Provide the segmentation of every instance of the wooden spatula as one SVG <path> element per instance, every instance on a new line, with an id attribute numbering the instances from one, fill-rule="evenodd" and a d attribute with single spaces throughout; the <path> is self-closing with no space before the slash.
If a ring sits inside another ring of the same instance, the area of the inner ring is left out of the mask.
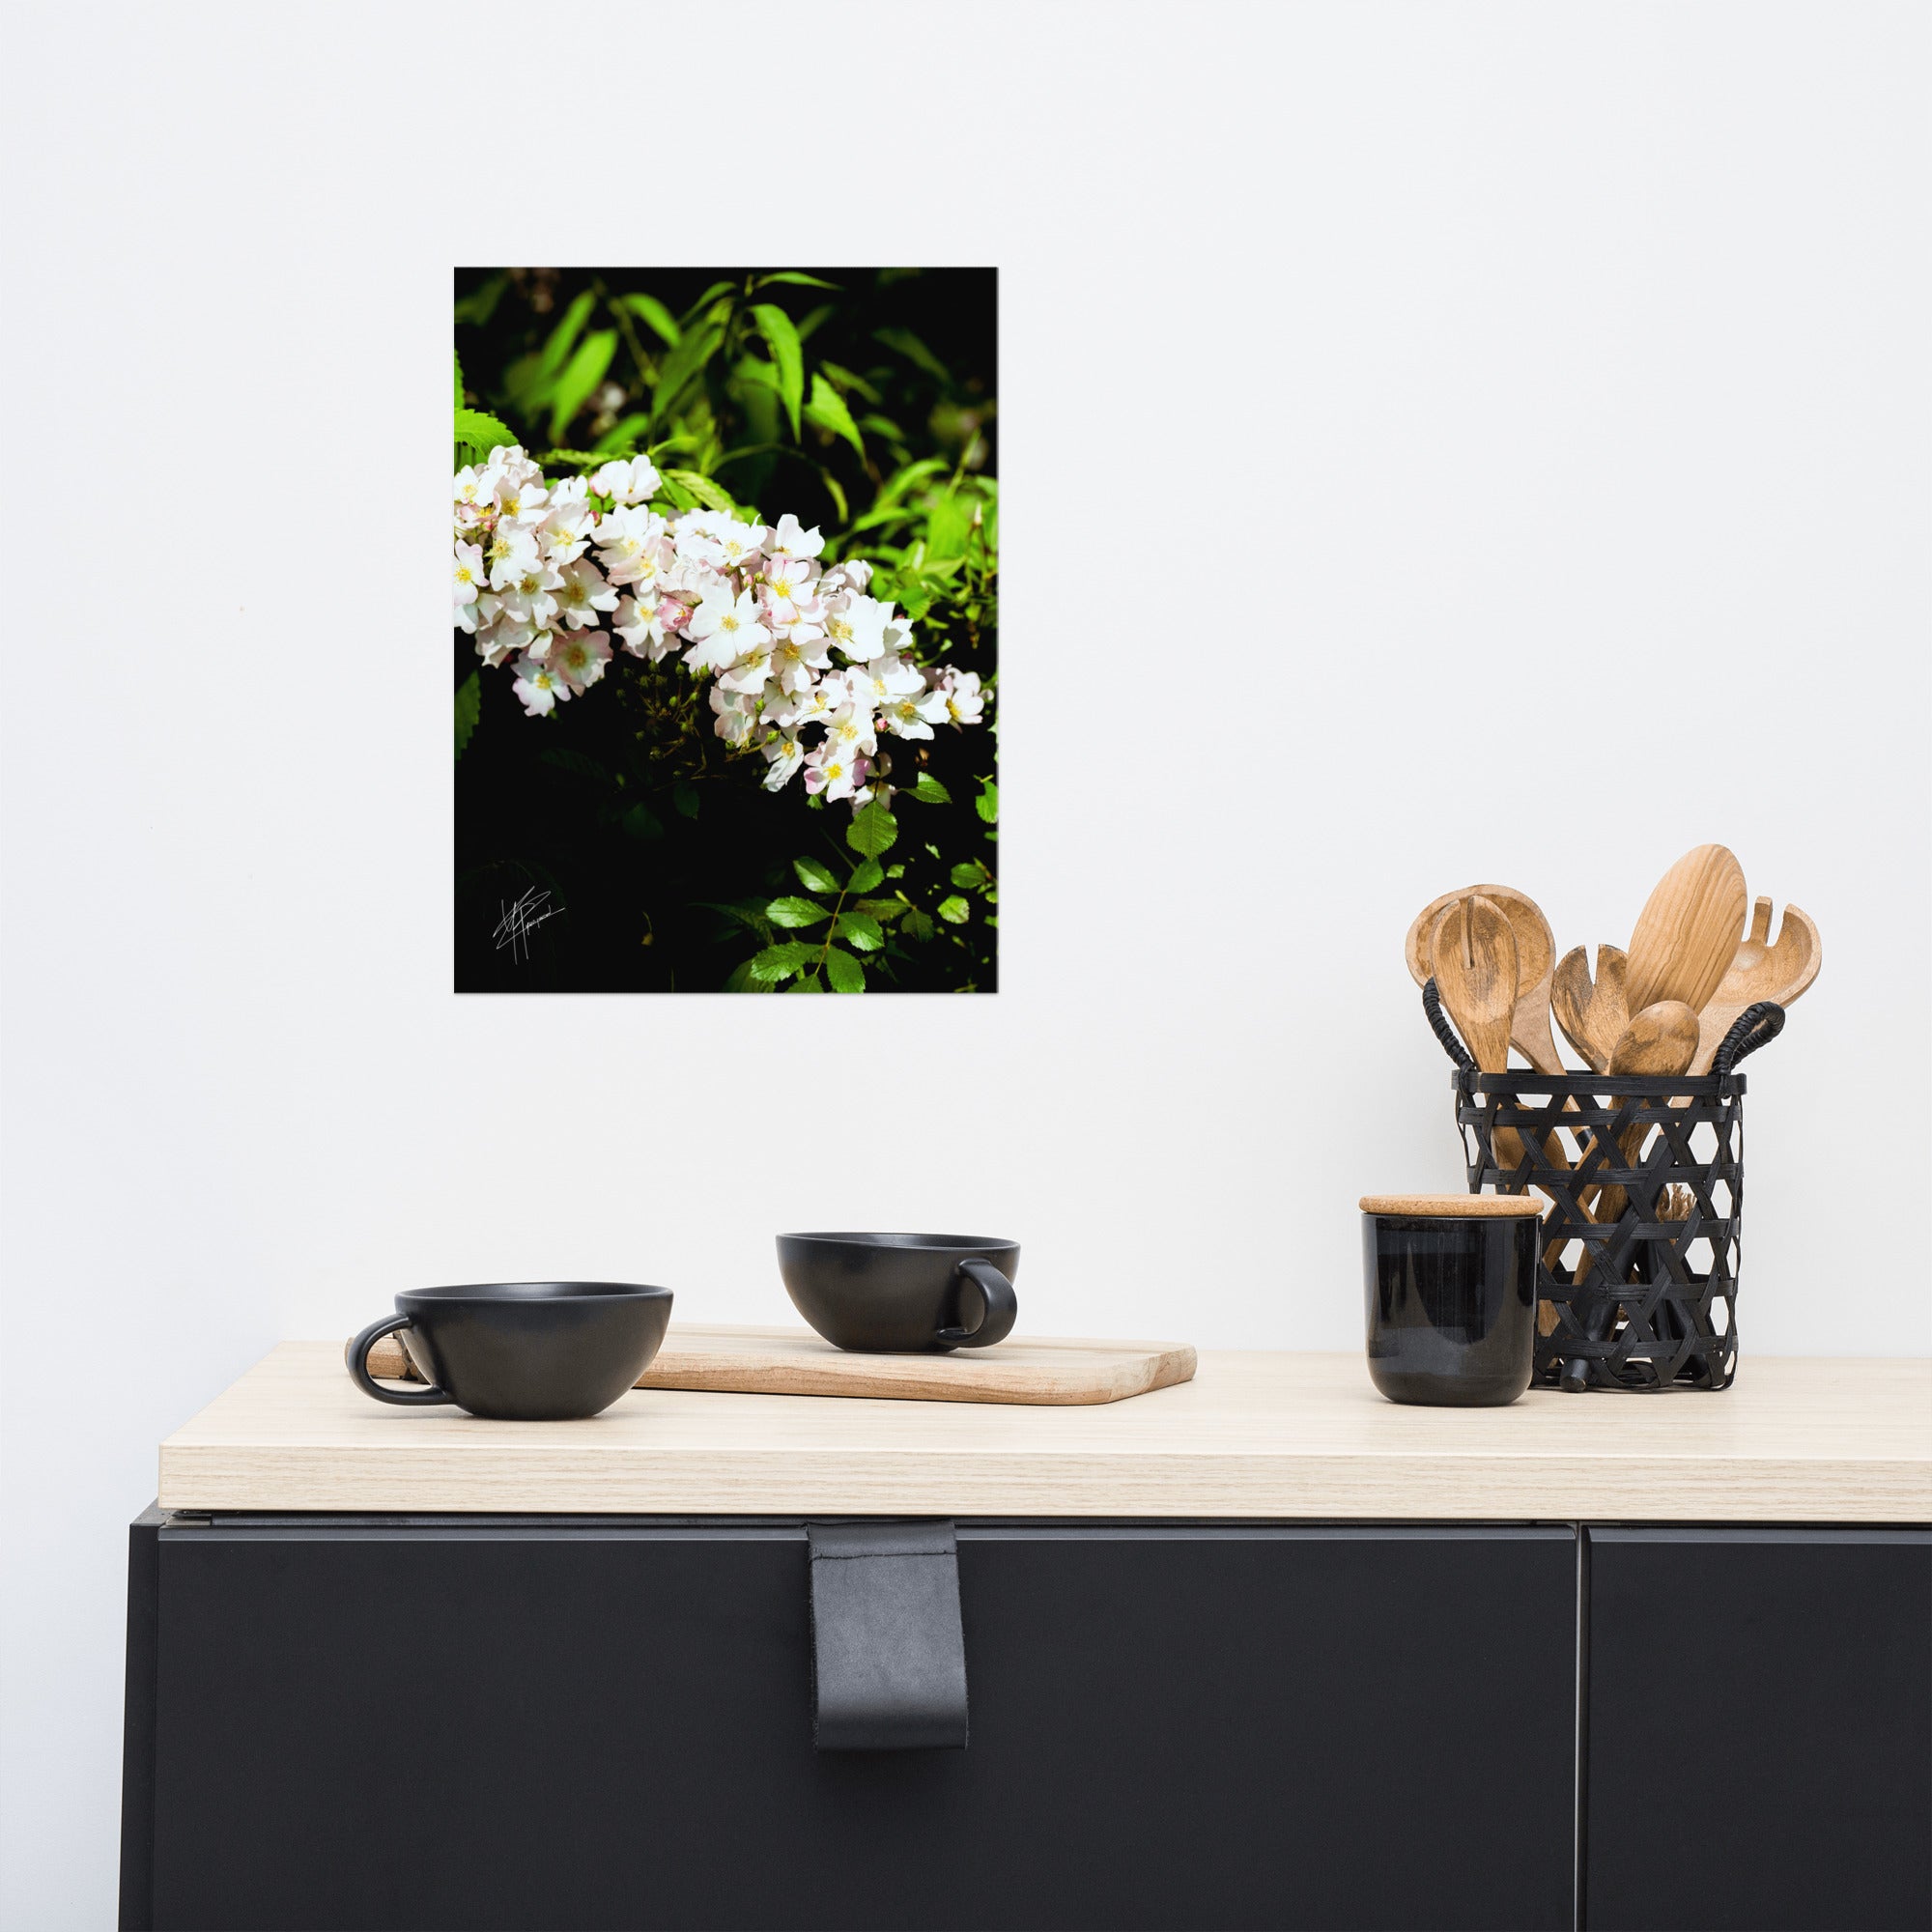
<path id="1" fill-rule="evenodd" d="M 1596 980 L 1591 980 L 1584 947 L 1575 948 L 1561 959 L 1553 974 L 1552 1002 L 1557 1021 L 1567 1038 L 1593 1072 L 1606 1073 L 1616 1045 L 1630 1022 L 1626 992 L 1626 953 L 1612 945 L 1598 946 Z"/>
<path id="2" fill-rule="evenodd" d="M 1626 975 L 1628 1006 L 1634 1015 L 1659 1003 L 1682 1002 L 1697 1014 L 1711 1000 L 1734 959 L 1743 933 L 1748 899 L 1742 867 L 1726 847 L 1714 844 L 1697 847 L 1677 861 L 1654 889 L 1632 933 Z"/>

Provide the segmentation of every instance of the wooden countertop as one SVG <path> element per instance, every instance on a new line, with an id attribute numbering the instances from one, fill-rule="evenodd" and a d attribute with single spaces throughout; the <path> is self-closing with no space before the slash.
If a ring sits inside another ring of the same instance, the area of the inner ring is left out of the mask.
<path id="1" fill-rule="evenodd" d="M 335 1341 L 283 1343 L 160 1447 L 159 1503 L 174 1510 L 742 1514 L 1918 1522 L 1932 1520 L 1932 1360 L 1746 1358 L 1731 1391 L 1642 1397 L 1533 1390 L 1511 1407 L 1463 1410 L 1396 1406 L 1374 1392 L 1361 1355 L 1204 1351 L 1195 1380 L 1109 1406 L 1060 1408 L 637 1389 L 587 1422 L 487 1422 L 449 1408 L 415 1411 L 374 1404 L 350 1383 Z"/>

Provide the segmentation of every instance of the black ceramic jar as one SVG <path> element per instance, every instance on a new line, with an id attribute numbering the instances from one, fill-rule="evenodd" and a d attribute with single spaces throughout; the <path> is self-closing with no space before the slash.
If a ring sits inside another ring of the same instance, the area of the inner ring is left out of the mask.
<path id="1" fill-rule="evenodd" d="M 1361 1199 L 1368 1366 L 1379 1393 L 1397 1403 L 1441 1406 L 1504 1406 L 1527 1389 L 1533 1370 L 1541 1202 L 1531 1197 L 1442 1195 L 1435 1196 L 1368 1196 Z"/>

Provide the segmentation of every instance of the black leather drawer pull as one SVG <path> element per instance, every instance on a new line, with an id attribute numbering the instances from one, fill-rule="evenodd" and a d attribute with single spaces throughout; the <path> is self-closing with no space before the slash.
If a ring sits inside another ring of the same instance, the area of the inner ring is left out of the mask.
<path id="1" fill-rule="evenodd" d="M 813 1661 L 815 1747 L 820 1751 L 966 1747 L 967 1688 L 953 1524 L 943 1521 L 808 1523 Z"/>

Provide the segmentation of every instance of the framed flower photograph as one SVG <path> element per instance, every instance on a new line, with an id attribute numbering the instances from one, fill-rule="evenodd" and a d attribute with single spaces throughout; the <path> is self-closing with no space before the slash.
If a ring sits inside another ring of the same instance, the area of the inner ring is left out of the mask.
<path id="1" fill-rule="evenodd" d="M 997 272 L 990 269 L 497 269 L 456 271 L 454 486 L 455 989 L 460 992 L 817 993 L 992 992 L 998 988 L 998 704 Z"/>

